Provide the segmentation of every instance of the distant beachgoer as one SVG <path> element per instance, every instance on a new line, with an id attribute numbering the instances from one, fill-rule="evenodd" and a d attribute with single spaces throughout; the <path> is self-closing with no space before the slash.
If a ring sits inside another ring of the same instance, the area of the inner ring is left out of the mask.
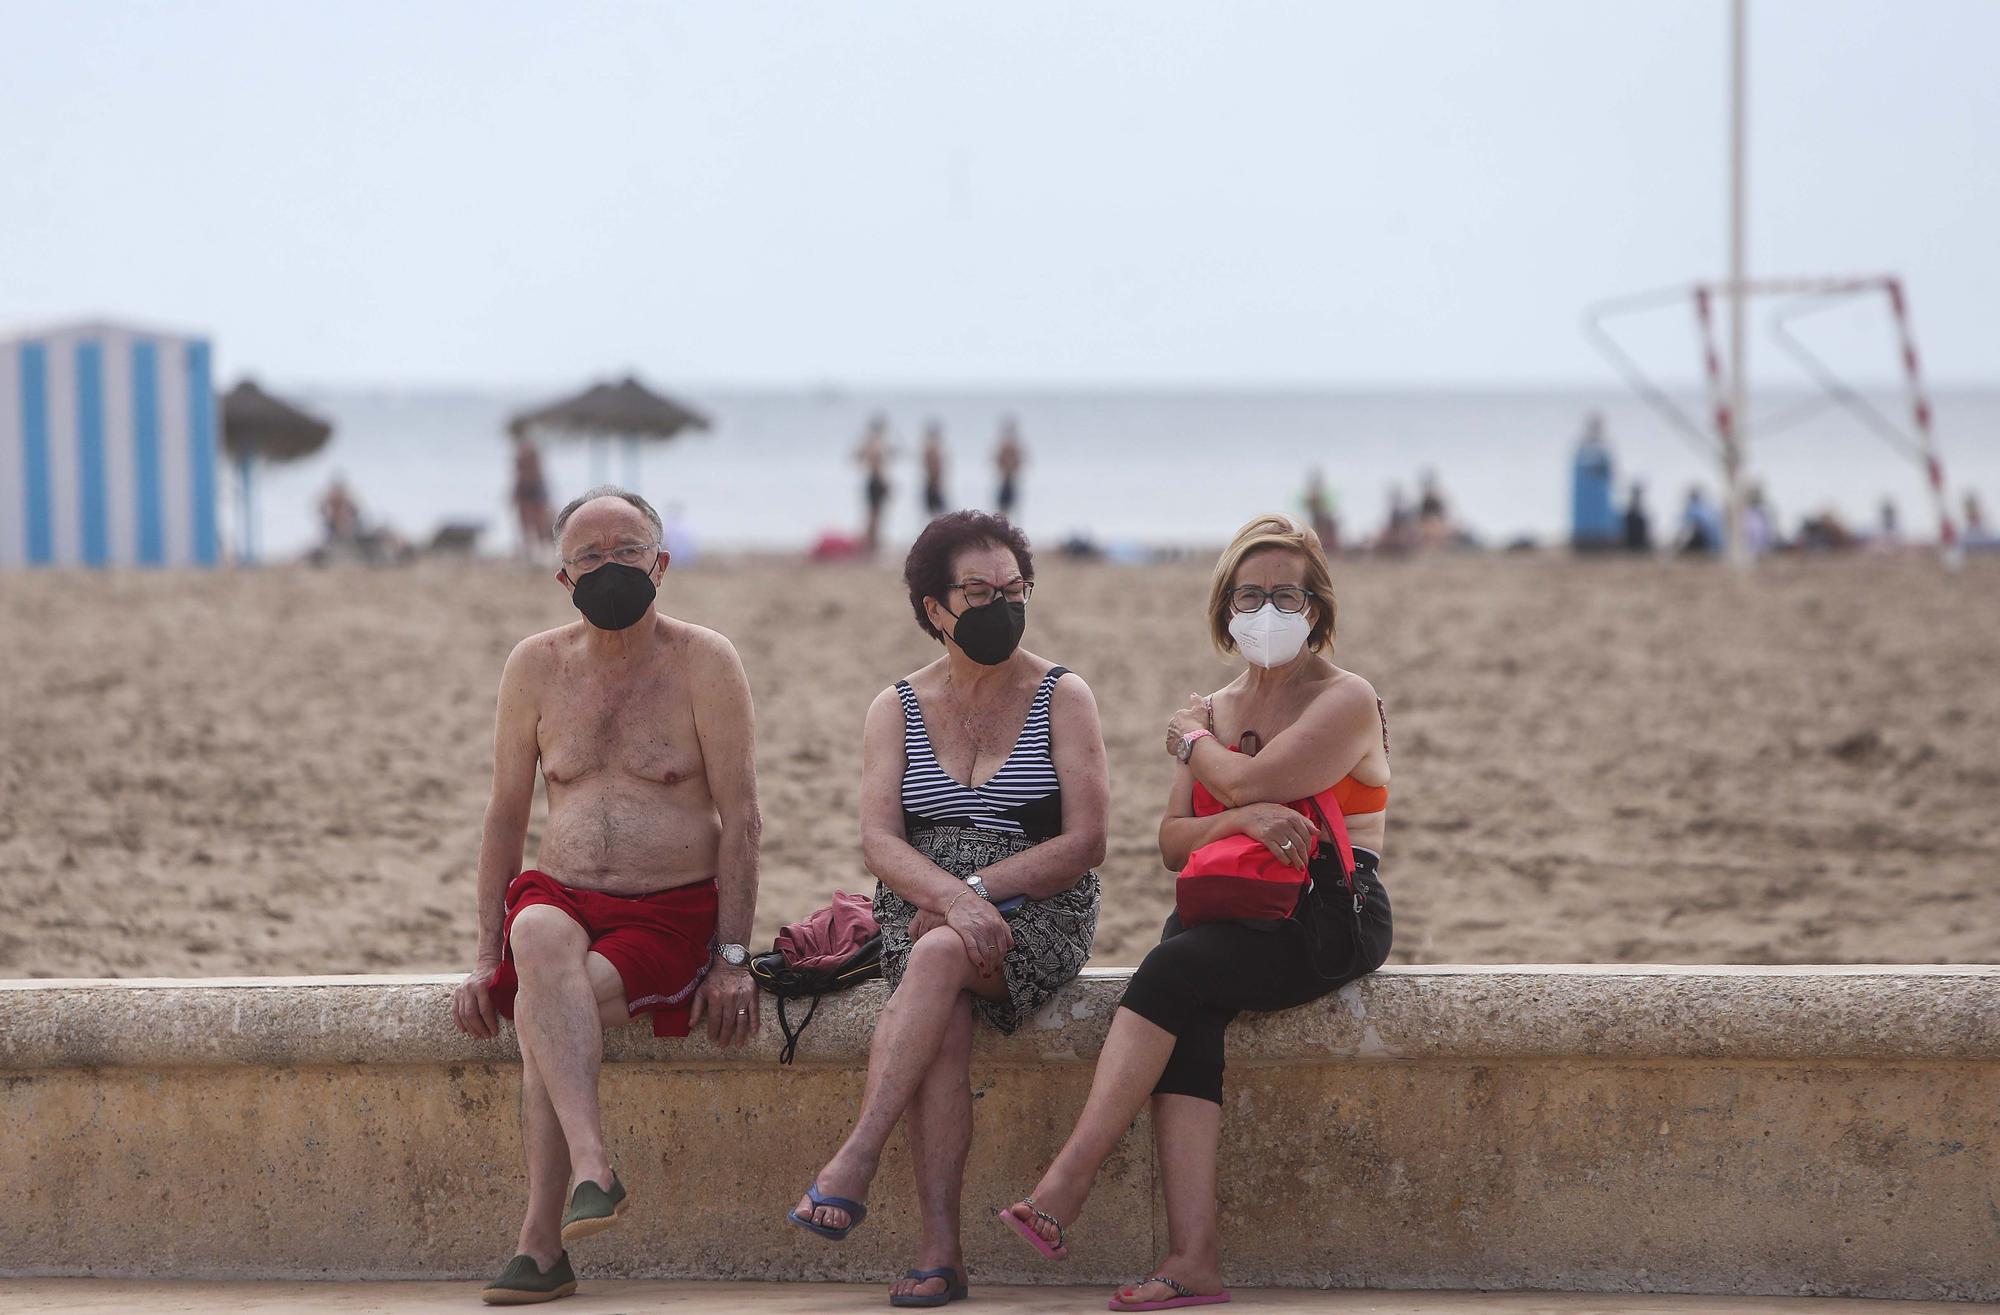
<path id="1" fill-rule="evenodd" d="M 1438 473 L 1433 470 L 1424 470 L 1424 474 L 1418 478 L 1418 495 L 1416 499 L 1416 520 L 1422 524 L 1442 524 L 1451 518 L 1444 509 L 1444 490 L 1438 489 Z"/>
<path id="2" fill-rule="evenodd" d="M 319 501 L 319 513 L 322 520 L 325 542 L 329 548 L 353 544 L 361 534 L 361 515 L 359 507 L 342 474 L 336 473 Z"/>
<path id="3" fill-rule="evenodd" d="M 1762 556 L 1776 547 L 1776 519 L 1767 501 L 1762 484 L 1752 484 L 1745 495 L 1742 521 L 1745 545 L 1753 556 Z"/>
<path id="4" fill-rule="evenodd" d="M 1885 497 L 1880 503 L 1877 534 L 1871 542 L 1872 546 L 1881 549 L 1892 549 L 1900 546 L 1902 542 L 1898 510 L 1893 499 Z"/>
<path id="5" fill-rule="evenodd" d="M 1830 508 L 1803 520 L 1797 542 L 1800 548 L 1816 550 L 1841 550 L 1853 547 L 1855 543 L 1854 534 L 1849 531 L 1836 512 Z"/>
<path id="6" fill-rule="evenodd" d="M 1719 551 L 1723 543 L 1723 529 L 1718 509 L 1708 500 L 1701 486 L 1691 486 L 1688 493 L 1675 546 L 1678 552 L 1690 554 L 1707 554 Z"/>
<path id="7" fill-rule="evenodd" d="M 1436 547 L 1449 543 L 1453 537 L 1448 508 L 1435 470 L 1425 469 L 1420 476 L 1420 494 L 1417 512 L 1417 532 L 1420 543 L 1426 547 Z"/>
<path id="8" fill-rule="evenodd" d="M 1605 438 L 1602 416 L 1592 411 L 1586 416 L 1584 430 L 1571 457 L 1571 544 L 1576 550 L 1588 552 L 1619 546 L 1621 542 L 1620 522 L 1613 500 L 1614 460 Z"/>
<path id="9" fill-rule="evenodd" d="M 1303 503 L 1310 525 L 1319 539 L 1324 551 L 1331 555 L 1339 550 L 1339 527 L 1336 498 L 1326 486 L 1323 471 L 1316 467 L 1309 471 Z"/>
<path id="10" fill-rule="evenodd" d="M 1420 496 L 1413 514 L 1405 507 L 1400 535 L 1407 546 L 1429 549 L 1448 547 L 1470 548 L 1478 546 L 1478 540 L 1471 532 L 1454 522 L 1448 503 L 1435 470 L 1426 468 L 1420 474 Z M 1394 496 L 1400 501 L 1400 490 Z"/>
<path id="11" fill-rule="evenodd" d="M 368 524 L 343 474 L 336 472 L 318 503 L 318 511 L 322 521 L 324 541 L 307 552 L 305 559 L 317 567 L 343 562 L 376 565 L 393 565 L 407 563 L 416 557 L 416 546 L 393 527 L 385 523 Z"/>
<path id="12" fill-rule="evenodd" d="M 1019 475 L 1025 463 L 1025 448 L 1020 438 L 1016 418 L 1009 414 L 1002 419 L 1000 437 L 995 456 L 999 479 L 997 506 L 1000 515 L 1012 520 L 1017 499 Z"/>
<path id="13" fill-rule="evenodd" d="M 1986 546 L 1996 541 L 1987 524 L 1978 494 L 1974 491 L 1969 490 L 1964 493 L 1963 503 L 1964 541 L 1970 546 Z"/>
<path id="14" fill-rule="evenodd" d="M 1405 552 L 1415 546 L 1415 517 L 1399 484 L 1392 484 L 1388 491 L 1389 504 L 1384 528 L 1377 537 L 1376 546 L 1378 550 L 1395 553 Z"/>
<path id="15" fill-rule="evenodd" d="M 514 479 L 512 499 L 520 529 L 522 557 L 532 563 L 547 550 L 552 531 L 550 497 L 538 449 L 526 435 L 516 434 L 514 438 Z"/>
<path id="16" fill-rule="evenodd" d="M 934 518 L 947 510 L 947 497 L 945 491 L 946 462 L 941 421 L 933 420 L 926 423 L 922 449 L 925 509 L 929 517 Z"/>
<path id="17" fill-rule="evenodd" d="M 882 515 L 891 490 L 885 473 L 890 454 L 887 438 L 887 419 L 879 413 L 870 419 L 862 440 L 856 451 L 856 458 L 865 471 L 864 492 L 866 511 L 864 545 L 871 555 L 879 546 Z"/>
<path id="18" fill-rule="evenodd" d="M 1631 487 L 1628 502 L 1623 519 L 1623 548 L 1631 552 L 1651 552 L 1654 547 L 1649 515 L 1644 505 L 1643 484 L 1635 480 Z"/>
<path id="19" fill-rule="evenodd" d="M 577 1285 L 565 1246 L 614 1226 L 628 1198 L 605 1147 L 598 1087 L 604 1030 L 651 1013 L 654 1036 L 685 1036 L 706 1020 L 709 1037 L 723 1046 L 745 1041 L 758 1031 L 758 993 L 746 965 L 757 887 L 759 829 L 750 692 L 741 662 L 727 638 L 662 613 L 655 597 L 668 565 L 658 514 L 639 495 L 606 486 L 589 491 L 561 510 L 552 528 L 562 568 L 555 576 L 583 616 L 520 642 L 509 657 L 500 680 L 492 791 L 478 857 L 476 965 L 451 996 L 456 1027 L 477 1039 L 498 1036 L 500 1017 L 513 1017 L 522 1061 L 521 1125 L 527 1160 L 528 1205 L 511 1261 L 480 1295 L 488 1304 L 526 1304 L 567 1296 Z M 522 870 L 538 767 L 548 795 L 536 868 Z M 471 1146 L 465 1172 L 484 1172 L 478 1146 Z"/>

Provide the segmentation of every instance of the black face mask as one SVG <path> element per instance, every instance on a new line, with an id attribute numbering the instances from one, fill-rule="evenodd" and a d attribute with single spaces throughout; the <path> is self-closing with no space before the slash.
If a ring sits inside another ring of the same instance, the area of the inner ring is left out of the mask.
<path id="1" fill-rule="evenodd" d="M 1025 629 L 1026 603 L 996 598 L 993 602 L 981 607 L 970 608 L 956 616 L 958 624 L 952 637 L 967 657 L 983 665 L 996 666 L 1006 661 L 1016 651 Z"/>
<path id="2" fill-rule="evenodd" d="M 608 631 L 622 631 L 636 624 L 655 600 L 657 591 L 648 571 L 614 562 L 607 562 L 575 580 L 572 598 L 576 607 L 595 628 Z"/>

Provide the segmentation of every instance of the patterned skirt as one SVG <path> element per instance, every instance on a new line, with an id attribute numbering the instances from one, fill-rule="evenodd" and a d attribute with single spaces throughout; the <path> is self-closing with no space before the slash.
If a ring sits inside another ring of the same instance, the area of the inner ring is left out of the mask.
<path id="1" fill-rule="evenodd" d="M 1029 1014 L 1079 973 L 1089 956 L 1095 932 L 1100 896 L 1099 878 L 1087 870 L 1073 886 L 1045 900 L 1032 900 L 1007 916 L 1014 944 L 1002 963 L 1008 998 L 1000 1002 L 973 995 L 975 1012 L 1003 1033 L 1011 1034 Z M 910 844 L 946 872 L 961 878 L 1032 846 L 1026 837 L 976 828 L 943 825 L 919 831 Z M 882 970 L 892 992 L 898 987 L 912 951 L 909 930 L 917 908 L 878 882 L 872 906 L 882 933 Z"/>

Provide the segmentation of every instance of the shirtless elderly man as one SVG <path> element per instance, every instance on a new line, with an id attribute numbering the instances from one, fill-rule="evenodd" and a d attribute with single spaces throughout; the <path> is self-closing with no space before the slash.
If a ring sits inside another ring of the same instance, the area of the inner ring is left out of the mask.
<path id="1" fill-rule="evenodd" d="M 711 1037 L 725 1045 L 747 1040 L 758 1024 L 757 999 L 744 948 L 754 916 L 760 825 L 753 764 L 754 718 L 745 672 L 732 645 L 718 633 L 663 615 L 654 600 L 668 563 L 659 514 L 635 493 L 598 487 L 565 507 L 553 524 L 563 583 L 584 619 L 520 642 L 505 664 L 498 703 L 494 783 L 479 858 L 477 963 L 452 1000 L 457 1026 L 478 1038 L 498 1035 L 497 1015 L 514 1018 L 523 1062 L 522 1117 L 530 1196 L 513 1261 L 481 1294 L 490 1304 L 519 1304 L 565 1297 L 577 1287 L 565 1246 L 610 1227 L 627 1203 L 604 1146 L 597 1086 L 604 1029 L 651 1013 L 655 1036 L 683 1036 L 706 1018 Z M 521 870 L 537 762 L 547 786 L 548 818 L 536 869 Z"/>

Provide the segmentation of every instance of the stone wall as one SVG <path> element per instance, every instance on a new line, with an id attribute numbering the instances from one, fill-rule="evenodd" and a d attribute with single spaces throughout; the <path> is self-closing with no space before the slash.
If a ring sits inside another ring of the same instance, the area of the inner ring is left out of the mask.
<path id="1" fill-rule="evenodd" d="M 2000 1298 L 2000 967 L 1624 968 L 1542 967 L 1390 968 L 1311 1007 L 1243 1020 L 1232 1029 L 1221 1190 L 1226 1272 L 1232 1283 Z M 477 1043 L 451 1029 L 444 977 L 0 982 L 0 1275 L 486 1277 L 510 1254 L 522 1195 L 512 1037 Z M 883 1279 L 913 1262 L 916 1219 L 900 1138 L 872 1192 L 870 1220 L 840 1247 L 802 1233 L 782 1218 L 852 1118 L 881 989 L 877 983 L 824 1001 L 792 1067 L 777 1066 L 775 1020 L 746 1052 L 623 1029 L 609 1040 L 604 1080 L 607 1134 L 635 1203 L 619 1228 L 576 1248 L 583 1275 Z M 1078 1111 L 1125 973 L 1088 972 L 1012 1039 L 982 1031 L 974 1059 L 976 1140 L 964 1200 L 969 1264 L 992 1281 L 1117 1282 L 1143 1274 L 1166 1234 L 1145 1118 L 1108 1166 L 1063 1265 L 1044 1262 L 987 1215 L 1029 1188 Z"/>

